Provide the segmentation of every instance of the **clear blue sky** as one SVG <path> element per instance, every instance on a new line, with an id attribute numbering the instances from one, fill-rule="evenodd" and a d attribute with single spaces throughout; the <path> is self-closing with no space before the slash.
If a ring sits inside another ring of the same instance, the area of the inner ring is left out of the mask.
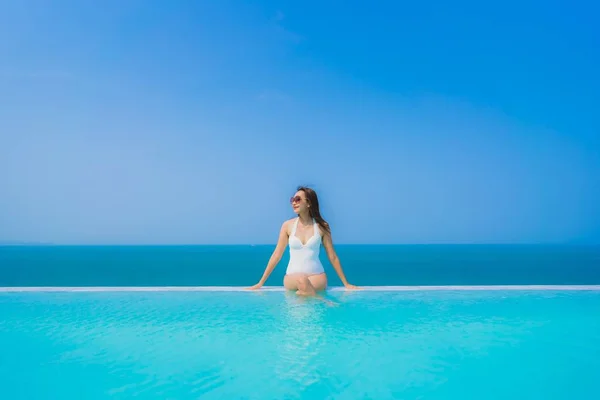
<path id="1" fill-rule="evenodd" d="M 336 243 L 377 243 L 600 242 L 600 47 L 599 6 L 589 2 L 506 1 L 492 5 L 478 1 L 385 2 L 257 1 L 35 1 L 0 1 L 0 241 L 34 241 L 58 243 L 274 243 L 282 220 L 293 216 L 287 201 L 298 184 L 312 184 L 320 194 L 324 216 L 331 221 Z"/>

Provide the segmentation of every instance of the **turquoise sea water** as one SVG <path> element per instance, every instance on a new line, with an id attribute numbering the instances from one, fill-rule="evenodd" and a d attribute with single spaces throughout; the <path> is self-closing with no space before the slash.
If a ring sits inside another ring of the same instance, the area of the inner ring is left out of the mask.
<path id="1" fill-rule="evenodd" d="M 597 380 L 600 367 L 600 291 L 484 291 L 372 292 L 332 292 L 327 296 L 339 305 L 333 307 L 317 300 L 307 300 L 282 292 L 186 292 L 0 293 L 0 371 L 3 398 L 8 399 L 239 399 L 516 399 L 563 400 L 600 398 L 600 387 Z"/>
<path id="2" fill-rule="evenodd" d="M 262 274 L 274 246 L 0 246 L 0 286 L 245 286 L 255 284 Z M 582 246 L 461 245 L 369 246 L 338 245 L 337 250 L 346 273 L 351 282 L 360 285 L 485 285 L 508 284 L 600 284 L 600 247 Z M 281 286 L 288 258 L 288 251 L 266 285 Z M 322 251 L 321 258 L 329 275 L 331 285 L 338 286 L 340 282 Z"/>

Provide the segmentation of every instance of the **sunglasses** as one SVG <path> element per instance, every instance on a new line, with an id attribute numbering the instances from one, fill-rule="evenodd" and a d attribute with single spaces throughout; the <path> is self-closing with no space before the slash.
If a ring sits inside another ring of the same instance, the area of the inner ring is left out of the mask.
<path id="1" fill-rule="evenodd" d="M 290 203 L 292 203 L 292 204 L 296 202 L 298 202 L 298 203 L 302 201 L 302 198 L 299 196 L 295 196 L 290 199 Z"/>

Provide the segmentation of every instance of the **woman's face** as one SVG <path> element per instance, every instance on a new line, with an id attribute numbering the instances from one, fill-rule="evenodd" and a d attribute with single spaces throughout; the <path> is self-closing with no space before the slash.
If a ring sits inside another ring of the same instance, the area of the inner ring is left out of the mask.
<path id="1" fill-rule="evenodd" d="M 293 209 L 296 214 L 299 214 L 304 212 L 307 211 L 308 207 L 308 203 L 307 202 L 305 193 L 303 191 L 299 191 L 295 193 L 295 194 L 290 200 Z"/>

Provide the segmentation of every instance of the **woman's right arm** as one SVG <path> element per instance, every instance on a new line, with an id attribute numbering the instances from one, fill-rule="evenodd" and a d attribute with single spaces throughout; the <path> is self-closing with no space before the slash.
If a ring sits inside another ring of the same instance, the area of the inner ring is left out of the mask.
<path id="1" fill-rule="evenodd" d="M 270 275 L 281 259 L 285 250 L 287 244 L 288 238 L 288 229 L 287 231 L 288 220 L 282 224 L 280 231 L 279 238 L 276 247 L 270 258 L 266 268 L 259 282 L 255 285 L 249 288 L 250 290 L 258 289 L 264 285 Z"/>

